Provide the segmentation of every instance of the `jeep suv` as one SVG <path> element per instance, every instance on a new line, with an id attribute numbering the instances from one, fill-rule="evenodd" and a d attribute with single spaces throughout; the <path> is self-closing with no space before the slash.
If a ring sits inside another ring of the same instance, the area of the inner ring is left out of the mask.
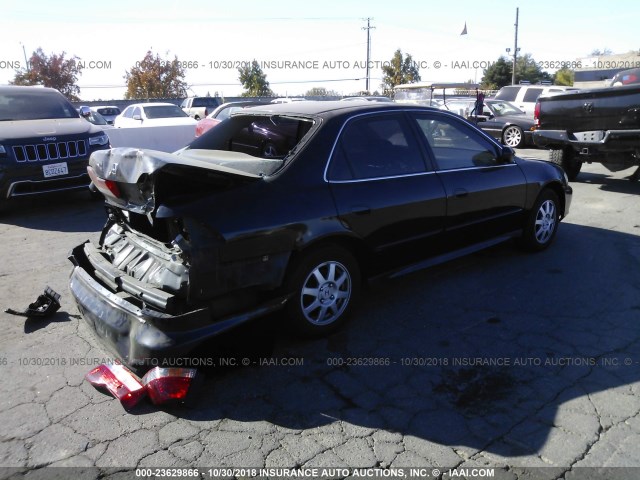
<path id="1" fill-rule="evenodd" d="M 109 148 L 109 139 L 102 129 L 84 120 L 69 101 L 55 89 L 38 87 L 4 86 L 0 88 L 0 210 L 12 198 L 64 190 L 87 189 L 90 183 L 87 168 L 89 156 L 93 151 Z"/>

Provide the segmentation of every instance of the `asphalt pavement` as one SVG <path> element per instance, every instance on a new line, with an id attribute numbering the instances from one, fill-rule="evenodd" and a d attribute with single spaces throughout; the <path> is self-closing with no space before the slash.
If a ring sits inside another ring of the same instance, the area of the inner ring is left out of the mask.
<path id="1" fill-rule="evenodd" d="M 128 468 L 200 467 L 199 476 L 207 479 L 206 469 L 347 468 L 379 469 L 422 468 L 448 479 L 460 471 L 472 479 L 483 468 L 495 468 L 494 478 L 582 478 L 603 473 L 594 467 L 608 467 L 605 477 L 640 478 L 640 184 L 623 179 L 632 171 L 611 173 L 599 165 L 587 165 L 575 183 L 572 207 L 551 248 L 538 254 L 526 254 L 507 243 L 451 263 L 372 286 L 363 293 L 361 305 L 346 328 L 328 338 L 302 342 L 279 329 L 277 314 L 226 337 L 222 343 L 238 366 L 203 368 L 204 382 L 192 404 L 161 409 L 145 402 L 127 413 L 117 400 L 94 389 L 83 377 L 92 367 L 111 358 L 95 340 L 72 302 L 67 285 L 71 266 L 66 256 L 71 248 L 88 239 L 96 240 L 105 217 L 101 204 L 79 194 L 29 201 L 0 219 L 0 308 L 23 309 L 49 286 L 62 295 L 60 312 L 48 319 L 27 319 L 0 313 L 3 330 L 0 340 L 0 467 L 0 478 L 13 475 L 47 479 L 59 471 L 50 467 L 87 467 L 81 471 L 95 478 L 100 473 L 88 467 L 110 468 L 106 475 L 130 475 Z M 545 157 L 543 150 L 519 150 L 523 157 Z M 219 470 L 230 479 L 252 471 Z M 343 478 L 342 470 L 320 472 L 326 477 Z"/>

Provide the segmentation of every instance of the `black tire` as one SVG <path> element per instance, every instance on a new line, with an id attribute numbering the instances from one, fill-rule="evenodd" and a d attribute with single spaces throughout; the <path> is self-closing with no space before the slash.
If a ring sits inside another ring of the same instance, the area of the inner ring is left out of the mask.
<path id="1" fill-rule="evenodd" d="M 296 334 L 308 337 L 316 337 L 325 335 L 337 329 L 344 323 L 357 301 L 360 291 L 360 270 L 354 257 L 345 249 L 337 246 L 330 245 L 301 253 L 292 262 L 284 286 L 286 292 L 294 292 L 285 307 L 286 321 Z"/>
<path id="2" fill-rule="evenodd" d="M 569 180 L 573 181 L 577 178 L 583 163 L 575 158 L 575 152 L 569 148 L 565 149 L 553 149 L 549 151 L 549 160 L 563 168 Z"/>
<path id="3" fill-rule="evenodd" d="M 521 239 L 521 243 L 524 248 L 531 251 L 540 251 L 546 249 L 554 240 L 558 227 L 560 217 L 559 214 L 560 204 L 557 194 L 550 189 L 546 189 L 541 192 L 528 216 Z"/>
<path id="4" fill-rule="evenodd" d="M 519 148 L 523 145 L 524 141 L 524 134 L 523 129 L 516 125 L 510 125 L 504 129 L 502 136 L 502 143 L 512 148 Z"/>

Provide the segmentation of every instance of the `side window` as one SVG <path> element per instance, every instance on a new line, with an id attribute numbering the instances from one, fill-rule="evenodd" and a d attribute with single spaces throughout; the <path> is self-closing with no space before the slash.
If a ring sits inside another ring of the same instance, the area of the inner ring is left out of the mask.
<path id="1" fill-rule="evenodd" d="M 532 103 L 530 102 L 535 102 L 537 99 L 541 94 L 543 89 L 541 88 L 529 88 L 525 93 L 523 98 L 523 102 Z"/>
<path id="2" fill-rule="evenodd" d="M 476 132 L 463 123 L 447 116 L 423 115 L 416 115 L 416 120 L 420 130 L 423 134 L 432 151 L 438 170 L 446 170 L 494 166 L 498 164 L 495 147 Z"/>
<path id="3" fill-rule="evenodd" d="M 228 107 L 219 111 L 216 117 L 217 119 L 221 121 L 225 119 L 229 118 L 230 115 L 233 107 Z"/>
<path id="4" fill-rule="evenodd" d="M 141 109 L 138 107 L 137 107 L 133 110 L 132 115 L 132 117 L 137 116 L 135 115 L 141 116 Z"/>
<path id="5" fill-rule="evenodd" d="M 496 99 L 507 101 L 515 101 L 517 95 L 521 87 L 516 86 L 514 87 L 504 87 L 500 90 L 496 96 Z"/>
<path id="6" fill-rule="evenodd" d="M 122 115 L 122 116 L 126 118 L 130 118 L 132 117 L 133 107 L 130 107 L 126 108 Z"/>
<path id="7" fill-rule="evenodd" d="M 331 162 L 329 173 L 329 180 L 344 180 L 377 178 L 425 172 L 425 164 L 417 142 L 406 121 L 402 115 L 391 114 L 364 116 L 348 122 L 337 143 Z"/>

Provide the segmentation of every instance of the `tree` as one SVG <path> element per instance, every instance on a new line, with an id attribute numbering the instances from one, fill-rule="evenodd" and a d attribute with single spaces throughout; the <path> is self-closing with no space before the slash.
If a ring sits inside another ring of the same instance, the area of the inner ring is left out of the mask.
<path id="1" fill-rule="evenodd" d="M 142 61 L 138 61 L 131 69 L 125 73 L 125 78 L 127 86 L 125 98 L 130 99 L 171 98 L 179 98 L 187 96 L 187 85 L 184 80 L 185 74 L 183 66 L 176 56 L 171 60 L 162 59 L 158 54 L 154 55 L 150 49 L 146 54 Z"/>
<path id="2" fill-rule="evenodd" d="M 553 80 L 554 78 L 553 84 L 558 85 L 573 86 L 574 80 L 574 74 L 575 72 L 567 67 L 563 67 L 563 68 L 557 71 L 554 75 Z"/>
<path id="3" fill-rule="evenodd" d="M 483 76 L 481 80 L 481 87 L 484 89 L 493 90 L 497 90 L 506 85 L 510 85 L 512 80 L 512 63 L 507 60 L 503 55 L 499 59 L 487 68 L 483 70 Z"/>
<path id="4" fill-rule="evenodd" d="M 258 62 L 254 59 L 251 64 L 251 66 L 246 66 L 238 68 L 239 75 L 239 79 L 245 90 L 242 94 L 243 97 L 250 97 L 273 96 L 273 92 L 269 87 L 269 83 L 266 79 L 266 75 L 262 70 Z"/>
<path id="5" fill-rule="evenodd" d="M 533 58 L 531 54 L 527 53 L 517 58 L 516 64 L 516 82 L 517 84 L 524 80 L 534 84 L 544 81 L 552 82 L 552 77 L 549 73 L 542 71 L 538 63 Z"/>
<path id="6" fill-rule="evenodd" d="M 313 87 L 305 93 L 305 96 L 339 96 L 341 95 L 337 92 L 333 90 L 327 90 L 326 88 L 322 87 Z"/>
<path id="7" fill-rule="evenodd" d="M 397 49 L 389 65 L 383 65 L 382 69 L 384 76 L 381 86 L 384 90 L 384 95 L 390 95 L 393 91 L 393 87 L 402 84 L 419 82 L 421 79 L 418 68 L 409 53 L 404 58 L 400 49 Z"/>
<path id="8" fill-rule="evenodd" d="M 488 89 L 498 89 L 506 85 L 511 85 L 512 79 L 512 68 L 513 62 L 502 55 L 496 62 L 483 71 L 483 77 L 481 81 L 482 87 Z M 552 81 L 552 76 L 548 73 L 541 70 L 538 64 L 529 53 L 527 53 L 517 58 L 516 63 L 516 68 L 515 83 L 518 84 L 522 81 L 526 81 L 533 84 L 545 81 Z"/>
<path id="9" fill-rule="evenodd" d="M 42 85 L 46 87 L 54 88 L 58 90 L 69 99 L 73 101 L 79 100 L 80 89 L 77 85 L 78 77 L 82 74 L 78 57 L 65 58 L 66 53 L 46 55 L 40 47 L 32 54 L 26 69 L 16 71 L 14 79 L 10 83 L 14 85 Z"/>
<path id="10" fill-rule="evenodd" d="M 597 49 L 592 50 L 590 54 L 590 56 L 603 56 L 610 55 L 612 54 L 612 50 L 606 47 L 603 50 Z"/>

